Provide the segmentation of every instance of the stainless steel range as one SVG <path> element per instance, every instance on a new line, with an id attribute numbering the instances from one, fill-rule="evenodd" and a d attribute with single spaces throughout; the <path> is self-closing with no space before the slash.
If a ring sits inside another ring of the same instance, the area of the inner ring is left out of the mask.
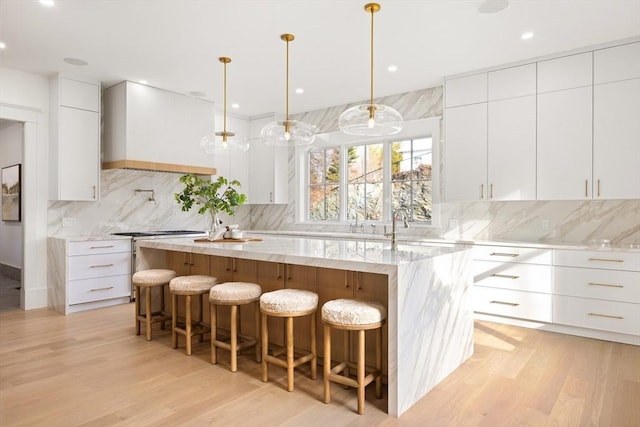
<path id="1" fill-rule="evenodd" d="M 136 241 L 140 239 L 153 239 L 188 236 L 199 237 L 205 236 L 208 234 L 204 231 L 190 230 L 162 230 L 160 231 L 128 232 L 124 232 L 110 233 L 113 235 L 131 237 L 131 246 L 132 244 L 131 252 L 132 256 L 131 263 L 131 274 L 135 273 L 136 269 Z M 133 284 L 131 286 L 131 292 L 130 301 L 135 301 L 135 294 Z"/>

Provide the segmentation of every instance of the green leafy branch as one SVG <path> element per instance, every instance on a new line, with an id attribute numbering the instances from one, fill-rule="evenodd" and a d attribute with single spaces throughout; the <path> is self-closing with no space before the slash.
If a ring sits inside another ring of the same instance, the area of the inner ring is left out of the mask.
<path id="1" fill-rule="evenodd" d="M 234 180 L 230 181 L 220 175 L 214 182 L 191 174 L 180 176 L 180 182 L 185 185 L 184 189 L 180 192 L 173 195 L 180 206 L 182 211 L 189 211 L 194 204 L 201 206 L 198 211 L 199 214 L 204 214 L 211 211 L 224 212 L 230 215 L 236 214 L 234 208 L 246 202 L 246 195 L 239 192 L 235 187 L 241 187 L 240 181 Z"/>

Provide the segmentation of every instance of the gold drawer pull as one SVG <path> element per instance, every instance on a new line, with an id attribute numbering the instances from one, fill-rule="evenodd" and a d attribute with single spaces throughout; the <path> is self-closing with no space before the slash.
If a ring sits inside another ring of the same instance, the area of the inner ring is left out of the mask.
<path id="1" fill-rule="evenodd" d="M 112 263 L 110 264 L 95 265 L 91 265 L 90 268 L 97 268 L 110 267 L 115 265 Z"/>
<path id="2" fill-rule="evenodd" d="M 623 320 L 624 318 L 625 317 L 619 316 L 609 315 L 594 313 L 588 313 L 589 316 L 601 317 L 608 318 Z"/>
<path id="3" fill-rule="evenodd" d="M 491 255 L 489 256 L 500 256 L 511 257 L 515 257 L 519 256 L 519 254 L 509 253 L 500 253 L 493 252 L 489 254 Z"/>
<path id="4" fill-rule="evenodd" d="M 102 291 L 112 289 L 115 287 L 113 286 L 109 286 L 111 287 L 95 288 L 90 290 L 91 292 L 98 291 Z"/>
<path id="5" fill-rule="evenodd" d="M 90 249 L 101 249 L 112 248 L 115 246 L 113 245 L 105 245 L 103 246 L 91 246 Z"/>
<path id="6" fill-rule="evenodd" d="M 617 259 L 613 259 L 595 258 L 588 258 L 589 261 L 593 261 L 610 262 L 616 262 L 623 263 L 624 261 L 625 260 Z"/>
<path id="7" fill-rule="evenodd" d="M 502 278 L 513 279 L 517 279 L 521 276 L 508 275 L 500 274 L 493 274 L 490 276 L 495 277 Z"/>
<path id="8" fill-rule="evenodd" d="M 599 283 L 589 282 L 588 285 L 593 286 L 611 287 L 616 288 L 624 288 L 624 286 L 622 285 L 615 284 L 611 284 Z"/>
<path id="9" fill-rule="evenodd" d="M 507 302 L 493 300 L 489 302 L 492 304 L 497 304 L 506 305 L 514 307 L 516 307 L 520 305 L 519 303 L 515 303 Z"/>

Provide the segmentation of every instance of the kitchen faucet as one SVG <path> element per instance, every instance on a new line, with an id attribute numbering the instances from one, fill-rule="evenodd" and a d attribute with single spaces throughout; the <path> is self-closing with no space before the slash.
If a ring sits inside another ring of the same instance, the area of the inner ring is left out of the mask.
<path id="1" fill-rule="evenodd" d="M 396 211 L 392 213 L 392 234 L 385 234 L 386 237 L 391 237 L 391 251 L 397 251 L 397 240 L 396 221 L 399 213 L 403 212 L 403 218 L 404 228 L 409 228 L 408 219 L 409 221 L 409 211 L 405 208 L 401 207 L 401 208 L 396 209 Z"/>

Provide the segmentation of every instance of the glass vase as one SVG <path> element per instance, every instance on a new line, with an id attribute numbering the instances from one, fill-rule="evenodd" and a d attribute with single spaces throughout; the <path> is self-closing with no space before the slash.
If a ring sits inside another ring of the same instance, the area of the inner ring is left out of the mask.
<path id="1" fill-rule="evenodd" d="M 208 240 L 214 240 L 219 237 L 217 235 L 221 227 L 221 223 L 219 219 L 217 210 L 208 210 L 208 228 L 207 232 L 208 236 Z"/>

